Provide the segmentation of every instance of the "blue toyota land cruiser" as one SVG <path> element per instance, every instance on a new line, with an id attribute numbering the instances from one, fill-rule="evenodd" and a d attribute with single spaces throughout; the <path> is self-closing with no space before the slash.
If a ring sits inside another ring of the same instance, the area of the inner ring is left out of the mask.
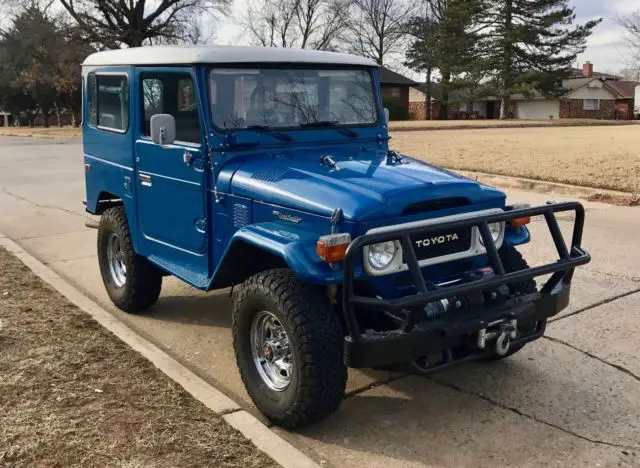
<path id="1" fill-rule="evenodd" d="M 163 276 L 173 275 L 201 290 L 234 287 L 233 332 L 236 359 L 245 387 L 258 408 L 275 423 L 291 429 L 322 419 L 340 406 L 349 368 L 384 367 L 407 362 L 415 371 L 425 373 L 466 361 L 505 358 L 544 334 L 547 319 L 567 307 L 573 270 L 591 259 L 581 245 L 585 211 L 579 203 L 556 203 L 537 207 L 505 205 L 505 193 L 390 150 L 386 112 L 383 108 L 377 64 L 365 58 L 329 52 L 245 47 L 166 47 L 120 49 L 93 54 L 83 63 L 83 133 L 87 212 L 99 216 L 97 247 L 101 274 L 112 303 L 128 313 L 143 313 L 159 299 Z M 534 215 L 545 221 L 559 256 L 555 262 L 530 268 L 515 247 L 531 240 L 526 226 Z M 554 214 L 568 211 L 575 212 L 574 233 L 569 245 L 564 239 Z M 534 277 L 545 276 L 545 283 L 538 289 Z"/>

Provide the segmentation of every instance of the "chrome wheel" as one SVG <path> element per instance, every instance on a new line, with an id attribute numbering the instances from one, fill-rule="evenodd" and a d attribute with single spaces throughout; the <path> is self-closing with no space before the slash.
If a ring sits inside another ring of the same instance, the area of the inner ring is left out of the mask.
<path id="1" fill-rule="evenodd" d="M 107 261 L 111 278 L 117 287 L 123 287 L 126 282 L 126 266 L 124 260 L 124 255 L 119 237 L 114 233 L 110 233 L 107 243 Z"/>
<path id="2" fill-rule="evenodd" d="M 262 311 L 257 314 L 252 322 L 250 334 L 253 359 L 259 375 L 266 385 L 271 389 L 277 391 L 284 391 L 290 383 L 292 374 L 292 357 L 289 338 L 282 324 L 275 315 L 267 311 Z"/>

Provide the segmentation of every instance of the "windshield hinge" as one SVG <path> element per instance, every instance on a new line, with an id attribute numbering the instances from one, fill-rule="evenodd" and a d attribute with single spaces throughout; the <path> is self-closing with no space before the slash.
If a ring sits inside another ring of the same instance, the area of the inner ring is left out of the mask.
<path id="1" fill-rule="evenodd" d="M 331 221 L 331 234 L 333 234 L 337 233 L 338 225 L 342 219 L 343 215 L 343 210 L 339 208 L 338 208 L 333 211 L 330 219 Z"/>

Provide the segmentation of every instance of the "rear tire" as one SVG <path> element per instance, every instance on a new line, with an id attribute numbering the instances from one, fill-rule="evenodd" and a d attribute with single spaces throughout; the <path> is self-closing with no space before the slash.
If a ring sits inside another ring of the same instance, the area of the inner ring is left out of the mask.
<path id="1" fill-rule="evenodd" d="M 132 244 L 127 217 L 123 206 L 118 206 L 106 210 L 101 217 L 98 230 L 97 247 L 100 270 L 104 285 L 111 300 L 119 309 L 129 313 L 140 313 L 152 306 L 157 300 L 161 291 L 162 279 L 162 272 L 145 258 L 136 254 Z"/>
<path id="2" fill-rule="evenodd" d="M 299 281 L 291 271 L 284 269 L 275 269 L 259 273 L 248 279 L 237 291 L 234 297 L 233 336 L 236 359 L 245 388 L 260 411 L 276 424 L 288 429 L 298 428 L 322 420 L 337 409 L 343 399 L 347 376 L 346 368 L 343 363 L 343 333 L 337 315 L 329 306 L 323 289 Z"/>

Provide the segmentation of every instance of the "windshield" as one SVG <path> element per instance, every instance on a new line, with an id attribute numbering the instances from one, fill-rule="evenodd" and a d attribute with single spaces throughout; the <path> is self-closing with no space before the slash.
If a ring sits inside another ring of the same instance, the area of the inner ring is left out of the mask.
<path id="1" fill-rule="evenodd" d="M 246 69 L 236 68 L 234 69 L 211 69 L 210 77 L 211 114 L 215 125 L 220 128 L 228 129 L 255 128 L 259 127 L 282 128 L 311 127 L 315 124 L 356 125 L 369 125 L 377 122 L 377 109 L 370 71 L 362 69 Z"/>

